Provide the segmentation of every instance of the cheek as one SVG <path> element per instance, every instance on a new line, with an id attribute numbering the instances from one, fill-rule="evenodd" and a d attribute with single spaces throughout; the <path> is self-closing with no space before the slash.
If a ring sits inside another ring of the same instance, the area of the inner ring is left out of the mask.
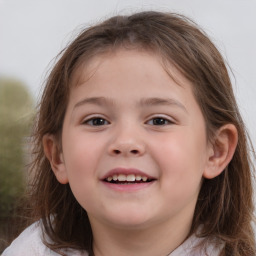
<path id="1" fill-rule="evenodd" d="M 201 135 L 188 129 L 183 130 L 188 130 L 187 132 L 179 131 L 167 136 L 163 135 L 158 137 L 156 143 L 150 148 L 155 148 L 154 153 L 160 158 L 163 163 L 169 163 L 169 165 L 174 167 L 176 164 L 181 167 L 184 166 L 189 165 L 193 166 L 202 163 L 205 155 L 206 147 L 206 143 L 203 134 Z"/>
<path id="2" fill-rule="evenodd" d="M 82 134 L 72 134 L 71 132 L 69 138 L 64 138 L 63 145 L 65 166 L 68 178 L 69 183 L 74 194 L 78 201 L 81 203 L 81 200 L 86 200 L 87 194 L 90 194 L 90 191 L 97 181 L 97 166 L 100 161 L 102 147 L 100 143 L 96 143 L 98 141 Z"/>
<path id="3" fill-rule="evenodd" d="M 151 146 L 154 148 L 155 161 L 157 162 L 166 188 L 174 187 L 178 190 L 189 188 L 194 188 L 198 187 L 201 181 L 204 169 L 205 163 L 205 154 L 206 150 L 204 136 L 200 136 L 199 133 L 194 132 L 187 129 L 183 129 L 183 131 L 177 132 L 168 137 L 164 136 L 162 138 L 158 138 L 158 142 L 155 146 Z"/>
<path id="4" fill-rule="evenodd" d="M 66 145 L 65 158 L 65 165 L 69 183 L 73 194 L 76 199 L 81 206 L 86 210 L 90 209 L 90 206 L 94 204 L 92 193 L 93 190 L 96 185 L 97 180 L 96 179 L 96 170 L 95 172 L 97 166 L 98 156 L 95 151 L 95 146 L 92 142 L 90 146 L 90 140 L 83 141 L 81 138 L 78 140 L 73 140 L 71 144 L 67 141 Z"/>
<path id="5" fill-rule="evenodd" d="M 63 140 L 63 146 L 64 150 L 65 162 L 67 166 L 67 170 L 69 173 L 69 170 L 73 172 L 83 171 L 87 171 L 89 166 L 94 165 L 100 154 L 99 152 L 102 150 L 102 145 L 96 140 L 90 136 L 86 136 L 81 132 L 73 132 L 75 133 L 70 133 L 69 137 Z"/>

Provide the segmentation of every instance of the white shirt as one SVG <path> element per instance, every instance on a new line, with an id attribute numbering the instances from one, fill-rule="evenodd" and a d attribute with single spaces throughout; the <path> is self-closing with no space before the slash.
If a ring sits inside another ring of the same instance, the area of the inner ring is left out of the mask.
<path id="1" fill-rule="evenodd" d="M 53 251 L 46 246 L 44 244 L 42 240 L 42 232 L 38 221 L 24 230 L 12 243 L 3 253 L 2 256 L 59 256 L 61 255 Z M 206 256 L 205 252 L 195 246 L 203 239 L 192 236 L 186 240 L 182 245 L 175 249 L 172 253 L 166 256 Z M 63 250 L 67 256 L 88 256 L 88 252 L 77 251 L 79 250 L 68 249 L 70 250 Z M 223 248 L 217 248 L 212 245 L 208 245 L 206 249 L 208 256 L 219 256 L 220 250 Z"/>

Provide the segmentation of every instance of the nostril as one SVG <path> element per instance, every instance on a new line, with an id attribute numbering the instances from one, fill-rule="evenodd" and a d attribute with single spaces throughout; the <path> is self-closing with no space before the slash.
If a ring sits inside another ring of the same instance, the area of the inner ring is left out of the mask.
<path id="1" fill-rule="evenodd" d="M 113 153 L 116 155 L 118 155 L 122 153 L 120 150 L 116 149 L 112 151 L 114 152 Z M 132 154 L 136 154 L 135 155 L 139 153 L 139 150 L 135 150 L 137 149 L 133 150 L 130 150 L 131 155 Z"/>

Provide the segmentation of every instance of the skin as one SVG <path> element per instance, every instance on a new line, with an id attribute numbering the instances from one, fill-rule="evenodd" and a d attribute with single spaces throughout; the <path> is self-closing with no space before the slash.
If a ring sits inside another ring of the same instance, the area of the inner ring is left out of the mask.
<path id="1" fill-rule="evenodd" d="M 213 178 L 221 173 L 233 155 L 237 140 L 236 128 L 230 124 L 221 128 L 216 134 L 216 145 L 208 144 L 204 118 L 192 92 L 192 85 L 173 66 L 167 67 L 175 78 L 175 82 L 163 68 L 160 58 L 150 53 L 133 50 L 119 50 L 109 55 L 95 57 L 89 64 L 81 66 L 75 73 L 63 126 L 61 152 L 53 135 L 45 135 L 43 142 L 46 155 L 50 161 L 54 172 L 60 183 L 69 183 L 75 197 L 88 214 L 92 228 L 94 239 L 93 246 L 95 255 L 167 255 L 180 245 L 186 238 L 189 232 L 198 195 L 203 178 Z M 108 186 L 102 179 L 114 168 L 135 168 L 155 179 L 148 186 L 119 190 Z"/>

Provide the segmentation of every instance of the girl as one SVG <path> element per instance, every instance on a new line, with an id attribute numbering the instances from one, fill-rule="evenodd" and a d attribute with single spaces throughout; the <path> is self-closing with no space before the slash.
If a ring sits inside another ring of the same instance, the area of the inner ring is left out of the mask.
<path id="1" fill-rule="evenodd" d="M 28 227 L 2 255 L 84 255 L 192 256 L 206 255 L 213 256 L 222 255 L 251 256 L 256 254 L 252 222 L 253 217 L 252 178 L 253 167 L 250 159 L 248 137 L 234 97 L 228 73 L 221 55 L 205 34 L 191 21 L 181 15 L 155 12 L 143 12 L 128 16 L 117 16 L 83 31 L 65 50 L 49 76 L 41 101 L 35 133 L 33 172 L 30 200 L 34 224 Z"/>

